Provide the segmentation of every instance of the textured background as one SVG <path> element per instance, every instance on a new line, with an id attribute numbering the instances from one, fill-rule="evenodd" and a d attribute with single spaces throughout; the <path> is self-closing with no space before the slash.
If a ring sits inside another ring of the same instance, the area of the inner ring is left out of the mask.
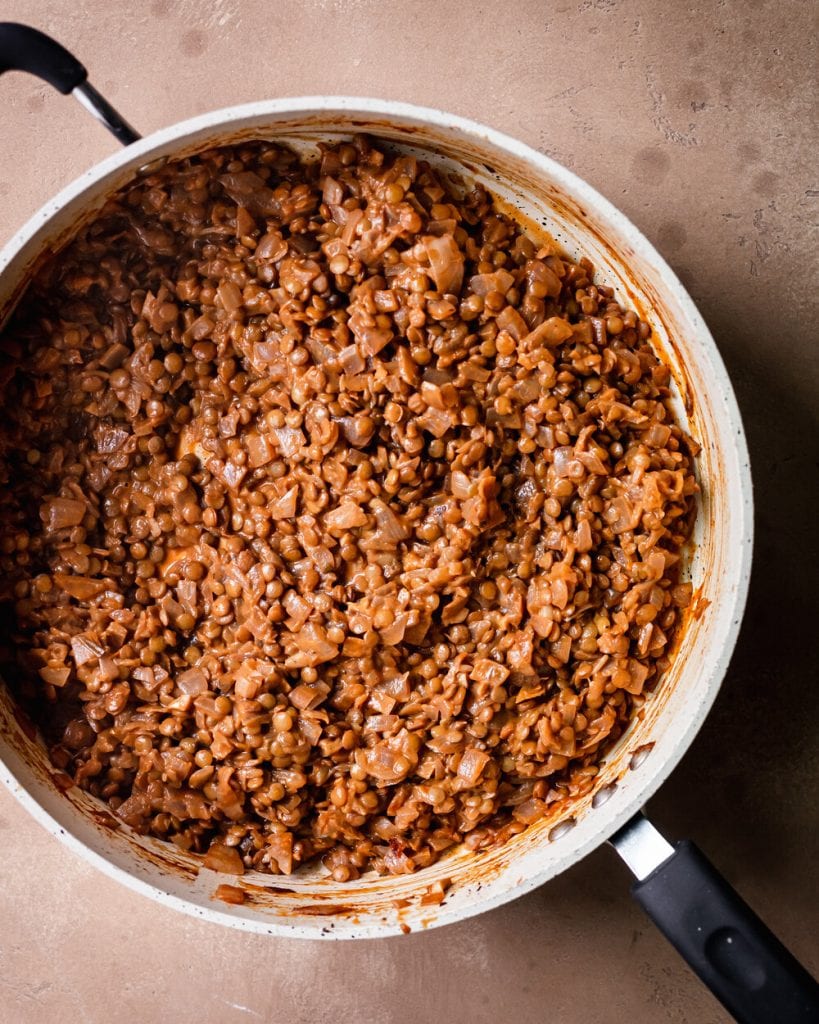
<path id="1" fill-rule="evenodd" d="M 704 313 L 732 375 L 749 433 L 756 490 L 758 536 L 750 604 L 736 655 L 715 709 L 682 765 L 652 803 L 651 812 L 670 836 L 692 835 L 789 945 L 816 971 L 819 891 L 815 642 L 817 367 L 815 285 L 816 153 L 816 22 L 802 0 L 720 0 L 700 4 L 629 0 L 458 2 L 454 0 L 133 0 L 5 0 L 0 17 L 29 22 L 56 35 L 88 65 L 93 83 L 144 133 L 209 109 L 272 96 L 324 93 L 371 94 L 433 105 L 482 120 L 544 150 L 588 180 L 623 210 L 668 257 Z M 355 1019 L 390 1024 L 425 1022 L 690 1022 L 715 1024 L 729 1019 L 629 901 L 627 871 L 604 848 L 540 891 L 483 917 L 427 935 L 358 944 L 291 943 L 224 931 L 155 906 L 91 870 L 45 833 L 2 790 L 0 801 L 0 1023 L 157 1021 L 319 1024 Z M 109 152 L 115 144 L 75 105 L 25 75 L 0 81 L 0 241 L 64 184 Z"/>

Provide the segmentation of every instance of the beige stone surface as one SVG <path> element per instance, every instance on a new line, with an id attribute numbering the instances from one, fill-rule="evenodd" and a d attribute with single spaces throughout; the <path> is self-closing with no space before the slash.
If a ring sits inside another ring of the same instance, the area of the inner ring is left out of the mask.
<path id="1" fill-rule="evenodd" d="M 95 85 L 145 133 L 208 109 L 266 97 L 312 93 L 366 93 L 439 106 L 498 127 L 549 153 L 594 184 L 640 226 L 678 270 L 715 333 L 740 398 L 751 444 L 758 508 L 758 535 L 751 598 L 737 653 L 716 708 L 685 760 L 650 808 L 670 836 L 693 836 L 786 942 L 816 970 L 819 966 L 815 632 L 817 371 L 816 312 L 816 22 L 802 0 L 724 0 L 701 4 L 653 0 L 515 0 L 469 3 L 452 0 L 132 0 L 6 0 L 0 18 L 27 21 L 56 35 L 85 61 Z M 629 900 L 627 872 L 605 848 L 532 895 L 478 919 L 431 934 L 356 944 L 297 943 L 230 932 L 174 913 L 126 891 L 81 862 L 42 830 L 3 790 L 0 801 L 0 1024 L 159 1022 L 329 1024 L 344 1020 L 407 1024 L 438 1020 L 472 1024 L 724 1022 L 729 1019 Z M 27 75 L 9 75 L 0 80 L 0 239 L 4 240 L 47 198 L 116 145 L 74 104 Z"/>

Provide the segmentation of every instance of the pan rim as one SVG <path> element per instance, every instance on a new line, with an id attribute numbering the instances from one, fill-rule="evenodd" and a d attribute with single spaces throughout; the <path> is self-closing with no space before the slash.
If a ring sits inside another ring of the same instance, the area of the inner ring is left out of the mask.
<path id="1" fill-rule="evenodd" d="M 694 303 L 672 269 L 637 227 L 593 187 L 562 165 L 519 140 L 477 122 L 436 109 L 401 102 L 354 96 L 304 96 L 254 102 L 211 111 L 159 130 L 94 165 L 49 200 L 15 233 L 0 253 L 0 273 L 4 272 L 23 247 L 63 209 L 107 176 L 129 166 L 135 168 L 149 161 L 152 154 L 206 130 L 229 132 L 232 123 L 253 118 L 361 113 L 368 116 L 450 130 L 508 153 L 557 182 L 569 195 L 589 205 L 640 257 L 651 263 L 667 293 L 672 294 L 705 350 L 716 396 L 721 401 L 725 420 L 731 427 L 731 446 L 720 455 L 735 462 L 733 477 L 742 499 L 731 520 L 739 557 L 732 569 L 731 605 L 727 625 L 722 627 L 720 656 L 707 668 L 708 689 L 656 770 L 644 773 L 629 800 L 615 814 L 595 813 L 604 824 L 580 844 L 569 844 L 563 854 L 554 856 L 547 872 L 533 872 L 519 882 L 478 898 L 468 906 L 451 909 L 444 903 L 428 926 L 436 927 L 478 914 L 515 899 L 559 874 L 603 843 L 656 792 L 693 742 L 718 693 L 736 643 L 749 588 L 753 537 L 752 483 L 745 435 L 734 392 L 715 342 Z M 250 932 L 308 938 L 370 938 L 401 934 L 400 923 L 346 925 L 324 936 L 320 928 L 279 917 L 262 921 L 212 906 L 204 907 L 138 877 L 107 858 L 69 831 L 26 788 L 25 782 L 0 761 L 0 777 L 17 799 L 43 826 L 91 864 L 130 889 L 193 916 Z"/>

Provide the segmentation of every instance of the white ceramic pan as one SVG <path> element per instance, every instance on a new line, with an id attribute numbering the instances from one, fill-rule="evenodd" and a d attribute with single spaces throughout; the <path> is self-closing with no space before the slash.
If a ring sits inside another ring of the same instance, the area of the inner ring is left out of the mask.
<path id="1" fill-rule="evenodd" d="M 542 885 L 608 839 L 635 871 L 635 897 L 729 1009 L 743 1021 L 815 1021 L 818 1004 L 814 982 L 690 843 L 669 845 L 640 814 L 641 807 L 669 775 L 695 737 L 717 694 L 736 640 L 748 588 L 752 548 L 752 494 L 747 449 L 735 397 L 712 336 L 677 277 L 639 231 L 603 197 L 565 168 L 516 140 L 462 118 L 401 103 L 336 96 L 266 101 L 208 113 L 141 139 L 89 84 L 83 67 L 57 43 L 25 26 L 1 25 L 0 71 L 18 69 L 38 74 L 64 93 L 72 92 L 127 146 L 66 187 L 23 227 L 0 254 L 0 323 L 18 298 L 42 256 L 55 250 L 143 165 L 244 138 L 276 139 L 308 155 L 319 140 L 343 138 L 362 130 L 477 181 L 546 230 L 573 256 L 586 255 L 595 263 L 600 280 L 651 322 L 656 350 L 672 369 L 678 417 L 702 448 L 697 467 L 702 493 L 689 572 L 695 595 L 671 668 L 603 767 L 594 792 L 551 820 L 540 822 L 501 847 L 477 855 L 464 849 L 411 876 L 336 883 L 320 868 L 282 879 L 250 874 L 231 882 L 245 889 L 245 904 L 230 907 L 212 897 L 223 877 L 201 868 L 201 860 L 160 841 L 135 835 L 93 798 L 73 787 L 64 793 L 56 784 L 44 748 L 2 691 L 0 695 L 0 776 L 27 809 L 54 835 L 109 875 L 164 904 L 220 924 L 273 935 L 312 938 L 371 938 L 441 926 L 495 907 Z M 452 881 L 442 905 L 423 899 L 433 881 L 444 877 Z"/>

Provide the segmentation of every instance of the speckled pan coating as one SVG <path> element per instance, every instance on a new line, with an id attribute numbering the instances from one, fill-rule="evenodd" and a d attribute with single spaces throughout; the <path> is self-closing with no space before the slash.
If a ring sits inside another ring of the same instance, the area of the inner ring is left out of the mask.
<path id="1" fill-rule="evenodd" d="M 732 388 L 710 333 L 676 276 L 640 232 L 595 190 L 554 161 L 503 134 L 440 111 L 391 102 L 351 97 L 307 97 L 251 104 L 214 112 L 162 130 L 92 168 L 41 209 L 0 253 L 0 309 L 7 312 L 42 255 L 65 239 L 140 167 L 157 159 L 247 137 L 277 138 L 309 154 L 317 140 L 367 131 L 417 152 L 434 151 L 437 164 L 481 182 L 532 221 L 542 224 L 573 256 L 588 255 L 598 268 L 599 280 L 614 287 L 621 301 L 640 310 L 654 327 L 658 352 L 670 365 L 676 385 L 677 415 L 703 447 L 697 466 L 703 494 L 689 570 L 696 594 L 671 671 L 606 763 L 594 794 L 501 847 L 478 856 L 462 851 L 415 875 L 399 878 L 366 878 L 340 886 L 317 869 L 285 880 L 249 875 L 238 881 L 247 894 L 243 906 L 228 906 L 212 898 L 223 877 L 198 868 L 195 859 L 155 840 L 134 836 L 88 795 L 71 788 L 66 795 L 56 788 L 44 749 L 31 740 L 4 699 L 0 704 L 0 778 L 43 825 L 104 872 L 165 904 L 212 921 L 257 932 L 308 938 L 371 938 L 446 924 L 497 906 L 547 881 L 598 846 L 651 796 L 682 757 L 714 701 L 735 643 L 749 583 L 753 527 L 751 481 L 744 434 Z M 442 906 L 422 904 L 428 884 L 443 876 L 453 881 Z"/>

